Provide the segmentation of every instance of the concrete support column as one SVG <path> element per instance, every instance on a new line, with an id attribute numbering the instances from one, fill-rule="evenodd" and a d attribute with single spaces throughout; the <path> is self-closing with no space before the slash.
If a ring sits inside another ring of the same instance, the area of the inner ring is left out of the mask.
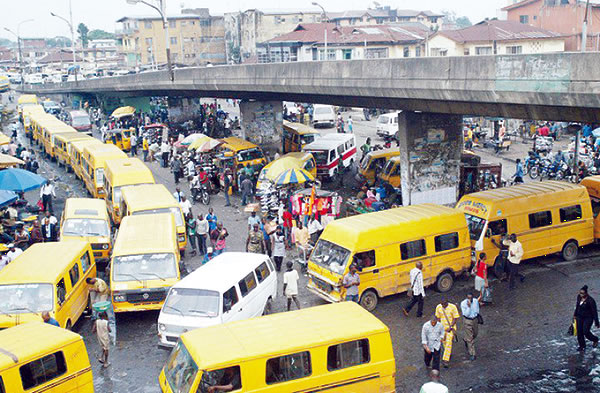
<path id="1" fill-rule="evenodd" d="M 432 113 L 420 113 L 403 111 L 399 115 L 399 132 L 401 168 L 401 181 L 403 206 L 422 203 L 451 204 L 457 202 L 460 171 L 460 160 L 463 146 L 462 139 L 462 116 Z"/>
<path id="2" fill-rule="evenodd" d="M 278 145 L 279 149 L 281 146 L 281 138 L 283 131 L 283 105 L 281 101 L 249 101 L 245 100 L 240 102 L 240 119 L 243 138 L 261 146 L 266 147 Z"/>

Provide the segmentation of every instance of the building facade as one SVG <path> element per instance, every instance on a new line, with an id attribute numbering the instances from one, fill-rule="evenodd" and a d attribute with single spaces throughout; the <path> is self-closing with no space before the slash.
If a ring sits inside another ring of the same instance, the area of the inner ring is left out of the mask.
<path id="1" fill-rule="evenodd" d="M 328 14 L 329 21 L 339 26 L 354 26 L 397 23 L 418 23 L 426 26 L 432 30 L 437 30 L 441 28 L 444 16 L 443 14 L 437 13 L 430 11 L 423 11 L 396 9 L 387 6 L 374 9 L 346 11 L 337 13 L 332 13 Z"/>
<path id="2" fill-rule="evenodd" d="M 448 56 L 510 54 L 532 54 L 537 53 L 560 52 L 565 50 L 565 39 L 561 34 L 511 21 L 502 21 L 494 19 L 483 21 L 475 25 L 463 29 L 453 30 L 441 30 L 429 37 L 426 43 L 428 56 Z"/>
<path id="3" fill-rule="evenodd" d="M 565 51 L 581 51 L 582 29 L 586 2 L 578 0 L 522 0 L 501 9 L 506 13 L 507 20 L 517 22 L 560 33 L 565 37 Z M 586 44 L 588 50 L 600 51 L 600 4 L 594 2 L 589 5 L 587 36 Z"/>
<path id="4" fill-rule="evenodd" d="M 198 10 L 183 10 L 191 13 L 172 16 L 168 16 L 170 50 L 172 63 L 189 66 L 197 66 L 209 64 L 222 64 L 226 62 L 226 57 L 224 21 L 222 16 L 198 15 Z M 159 17 L 150 16 L 148 17 L 124 17 L 116 21 L 121 24 L 121 29 L 117 31 L 118 52 L 124 56 L 126 67 L 158 67 L 167 63 L 165 33 L 162 21 Z"/>

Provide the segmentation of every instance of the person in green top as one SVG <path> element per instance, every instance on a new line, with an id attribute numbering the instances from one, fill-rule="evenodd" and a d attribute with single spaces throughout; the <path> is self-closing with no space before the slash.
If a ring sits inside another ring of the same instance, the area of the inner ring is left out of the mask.
<path id="1" fill-rule="evenodd" d="M 369 138 L 367 138 L 366 142 L 361 146 L 361 150 L 364 158 L 371 150 L 372 149 L 371 144 L 371 139 Z"/>
<path id="2" fill-rule="evenodd" d="M 191 211 L 187 214 L 186 219 L 186 225 L 189 242 L 190 245 L 192 249 L 192 256 L 196 255 L 196 233 L 197 223 L 195 218 L 194 217 L 192 212 Z"/>

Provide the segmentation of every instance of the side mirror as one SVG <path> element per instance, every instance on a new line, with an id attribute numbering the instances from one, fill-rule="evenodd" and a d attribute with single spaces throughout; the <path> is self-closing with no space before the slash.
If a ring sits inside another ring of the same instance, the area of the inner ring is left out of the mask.
<path id="1" fill-rule="evenodd" d="M 492 236 L 492 232 L 490 228 L 489 227 L 486 231 L 486 235 L 484 235 L 488 238 L 491 238 Z"/>

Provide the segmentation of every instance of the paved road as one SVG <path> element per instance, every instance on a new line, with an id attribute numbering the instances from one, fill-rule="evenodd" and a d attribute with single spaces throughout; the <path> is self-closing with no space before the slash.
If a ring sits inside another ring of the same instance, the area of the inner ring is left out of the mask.
<path id="1" fill-rule="evenodd" d="M 477 360 L 471 363 L 462 344 L 455 345 L 451 368 L 442 372 L 443 380 L 453 392 L 485 391 L 502 392 L 598 392 L 600 370 L 598 363 L 599 350 L 589 350 L 584 354 L 577 353 L 575 340 L 565 336 L 578 288 L 585 284 L 590 285 L 592 296 L 600 299 L 600 247 L 590 246 L 576 262 L 564 263 L 555 255 L 526 262 L 523 270 L 527 279 L 514 291 L 508 291 L 504 282 L 493 282 L 494 304 L 481 310 L 486 322 L 480 329 Z M 157 312 L 119 314 L 117 345 L 111 349 L 111 367 L 104 370 L 94 358 L 98 352 L 98 345 L 91 331 L 90 320 L 84 318 L 74 327 L 85 339 L 92 364 L 96 392 L 158 392 L 157 377 L 169 353 L 157 347 Z M 399 309 L 408 300 L 404 294 L 382 299 L 374 314 L 389 326 L 392 336 L 397 367 L 397 392 L 416 392 L 421 384 L 427 380 L 426 371 L 422 363 L 422 350 L 420 344 L 420 329 L 425 320 L 403 316 Z M 238 251 L 243 249 L 246 233 L 246 214 L 239 209 L 239 199 L 234 198 L 234 207 L 224 207 L 224 197 L 220 195 L 213 198 L 211 204 L 231 234 L 228 243 L 229 250 Z M 72 174 L 67 174 L 52 163 L 44 162 L 41 170 L 46 176 L 58 178 L 59 194 L 57 206 L 60 210 L 66 196 L 84 196 L 84 189 Z M 461 278 L 448 296 L 450 301 L 458 303 L 472 286 L 472 278 Z M 173 179 L 170 173 L 156 164 L 149 164 L 157 180 L 174 191 Z M 302 277 L 300 298 L 303 308 L 324 303 L 303 288 L 307 277 Z M 441 299 L 441 295 L 429 290 L 426 298 L 425 315 L 430 315 Z M 355 123 L 355 131 L 359 140 L 374 133 L 374 123 Z M 185 258 L 185 265 L 192 271 L 199 265 L 199 258 Z M 278 297 L 275 303 L 275 312 L 284 311 L 284 298 Z M 196 205 L 193 213 L 206 212 L 206 207 Z M 30 193 L 29 198 L 36 199 L 35 193 Z"/>

